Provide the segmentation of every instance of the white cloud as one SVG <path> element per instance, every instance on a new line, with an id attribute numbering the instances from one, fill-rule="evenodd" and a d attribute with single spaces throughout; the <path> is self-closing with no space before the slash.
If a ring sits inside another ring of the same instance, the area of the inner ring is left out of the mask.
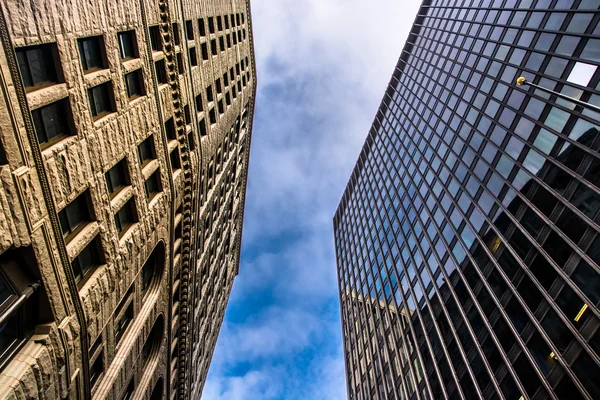
<path id="1" fill-rule="evenodd" d="M 333 243 L 332 218 L 413 21 L 420 1 L 371 0 L 251 0 L 258 79 L 259 83 L 250 162 L 250 170 L 245 219 L 242 262 L 220 336 L 203 398 L 210 400 L 290 399 L 333 400 L 346 398 L 346 393 Z"/>

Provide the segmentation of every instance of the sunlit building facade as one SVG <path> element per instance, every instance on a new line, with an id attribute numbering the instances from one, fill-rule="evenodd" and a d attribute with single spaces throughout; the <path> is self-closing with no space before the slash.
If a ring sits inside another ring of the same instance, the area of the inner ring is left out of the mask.
<path id="1" fill-rule="evenodd" d="M 530 82 L 594 105 L 600 105 L 600 1 L 489 0 L 424 0 L 334 218 L 334 224 L 348 393 L 350 399 L 600 399 L 600 140 L 600 114 L 529 86 L 516 86 L 516 78 L 523 75 Z"/>
<path id="2" fill-rule="evenodd" d="M 8 0 L 0 2 L 0 267 L 0 399 L 200 399 L 234 279 L 238 270 L 256 82 L 249 1 L 241 0 L 166 1 L 126 0 L 23 1 Z"/>

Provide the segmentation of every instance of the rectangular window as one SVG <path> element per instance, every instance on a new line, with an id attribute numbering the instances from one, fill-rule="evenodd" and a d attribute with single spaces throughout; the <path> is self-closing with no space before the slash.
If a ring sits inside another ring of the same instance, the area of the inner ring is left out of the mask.
<path id="1" fill-rule="evenodd" d="M 139 57 L 138 56 L 137 44 L 136 39 L 135 30 L 129 30 L 131 31 L 119 32 L 118 34 L 118 38 L 120 50 L 120 57 L 125 60 Z"/>
<path id="2" fill-rule="evenodd" d="M 27 47 L 17 48 L 16 53 L 20 71 L 26 91 L 32 90 L 58 82 L 56 58 L 56 43 L 45 44 Z"/>
<path id="3" fill-rule="evenodd" d="M 187 20 L 189 21 L 186 21 L 186 36 L 188 41 L 194 39 L 194 34 L 192 21 L 191 20 Z"/>
<path id="4" fill-rule="evenodd" d="M 223 29 L 222 19 L 221 16 L 217 16 L 216 19 L 217 23 L 217 27 L 218 31 L 224 30 Z"/>
<path id="5" fill-rule="evenodd" d="M 185 71 L 185 67 L 183 59 L 182 54 L 180 51 L 178 54 L 177 52 L 177 60 L 178 72 L 181 76 Z"/>
<path id="6" fill-rule="evenodd" d="M 216 56 L 218 53 L 217 44 L 216 39 L 212 39 L 210 43 L 211 45 L 211 52 L 213 56 Z"/>
<path id="7" fill-rule="evenodd" d="M 200 135 L 202 137 L 207 135 L 205 120 L 203 119 L 199 121 L 199 125 Z"/>
<path id="8" fill-rule="evenodd" d="M 218 110 L 220 114 L 223 114 L 224 113 L 224 109 L 223 100 L 219 100 L 218 103 Z"/>
<path id="9" fill-rule="evenodd" d="M 32 111 L 32 117 L 38 139 L 40 144 L 55 142 L 71 134 L 70 123 L 70 104 L 68 98 L 66 98 Z"/>
<path id="10" fill-rule="evenodd" d="M 89 193 L 87 190 L 74 200 L 72 201 L 62 210 L 58 214 L 63 236 L 66 239 L 71 238 L 84 227 L 87 223 L 92 221 L 90 213 L 90 206 Z"/>
<path id="11" fill-rule="evenodd" d="M 225 51 L 225 46 L 224 37 L 222 36 L 220 37 L 219 38 L 219 43 L 220 51 L 223 52 Z"/>
<path id="12" fill-rule="evenodd" d="M 191 116 L 190 109 L 189 105 L 186 104 L 184 107 L 184 117 L 186 125 L 189 125 L 191 122 Z"/>
<path id="13" fill-rule="evenodd" d="M 212 86 L 213 85 L 209 85 L 206 89 L 207 99 L 208 102 L 210 102 L 214 101 Z"/>
<path id="14" fill-rule="evenodd" d="M 229 84 L 228 74 L 229 73 L 225 72 L 222 77 L 223 79 L 223 84 L 226 88 Z"/>
<path id="15" fill-rule="evenodd" d="M 126 90 L 129 100 L 132 100 L 142 96 L 145 94 L 141 69 L 139 69 L 125 75 Z"/>
<path id="16" fill-rule="evenodd" d="M 193 131 L 190 131 L 188 134 L 188 141 L 190 150 L 193 151 L 195 150 L 195 142 L 194 138 Z"/>
<path id="17" fill-rule="evenodd" d="M 93 389 L 99 381 L 104 372 L 103 350 L 102 350 L 96 359 L 90 367 L 90 387 Z"/>
<path id="18" fill-rule="evenodd" d="M 216 122 L 216 115 L 215 110 L 213 107 L 211 110 L 210 108 L 209 115 L 210 123 L 213 124 L 217 123 Z"/>
<path id="19" fill-rule="evenodd" d="M 191 47 L 189 50 L 189 54 L 190 62 L 192 66 L 197 66 L 198 64 L 197 56 L 196 47 Z"/>
<path id="20" fill-rule="evenodd" d="M 134 202 L 134 198 L 132 196 L 125 204 L 115 215 L 115 224 L 120 237 L 126 232 L 129 227 L 137 221 L 137 215 Z"/>
<path id="21" fill-rule="evenodd" d="M 103 50 L 103 40 L 102 36 L 94 36 L 92 37 L 83 38 L 78 40 L 78 45 L 83 69 L 86 73 L 106 68 L 106 63 L 104 62 L 102 48 Z"/>
<path id="22" fill-rule="evenodd" d="M 207 45 L 206 43 L 201 43 L 201 45 L 202 59 L 205 61 L 209 59 L 209 57 Z"/>
<path id="23" fill-rule="evenodd" d="M 143 165 L 147 164 L 151 159 L 156 159 L 156 155 L 154 146 L 153 135 L 151 135 L 141 143 L 138 147 L 138 153 L 140 164 Z"/>
<path id="24" fill-rule="evenodd" d="M 181 168 L 181 164 L 178 147 L 177 149 L 176 147 L 170 154 L 170 160 L 171 162 L 172 170 L 176 170 Z"/>
<path id="25" fill-rule="evenodd" d="M 199 32 L 200 36 L 206 36 L 206 31 L 205 22 L 203 18 L 200 18 L 198 21 Z"/>
<path id="26" fill-rule="evenodd" d="M 231 38 L 231 34 L 228 33 L 226 36 L 227 47 L 230 48 L 231 48 L 232 44 Z"/>
<path id="27" fill-rule="evenodd" d="M 217 93 L 222 93 L 221 79 L 219 78 L 215 81 L 215 85 Z"/>
<path id="28" fill-rule="evenodd" d="M 161 181 L 160 176 L 160 171 L 158 168 L 145 182 L 145 189 L 148 200 L 150 200 L 156 195 L 162 191 Z"/>
<path id="29" fill-rule="evenodd" d="M 150 39 L 151 43 L 151 47 L 153 51 L 162 51 L 163 49 L 162 41 L 160 31 L 160 29 L 158 25 L 154 26 L 151 26 L 148 28 L 149 30 Z"/>
<path id="30" fill-rule="evenodd" d="M 74 259 L 71 264 L 76 282 L 81 285 L 84 281 L 91 273 L 93 269 L 103 263 L 103 255 L 101 251 L 100 237 L 98 234 Z"/>
<path id="31" fill-rule="evenodd" d="M 155 62 L 155 69 L 157 80 L 159 84 L 164 84 L 168 83 L 167 71 L 166 70 L 165 62 L 164 60 L 160 60 Z"/>
<path id="32" fill-rule="evenodd" d="M 133 378 L 132 378 L 129 383 L 127 387 L 126 391 L 123 396 L 121 400 L 129 400 L 133 398 L 133 394 L 135 390 L 135 387 Z"/>
<path id="33" fill-rule="evenodd" d="M 109 113 L 114 111 L 113 106 L 111 93 L 112 91 L 112 86 L 110 82 L 105 83 L 92 88 L 88 89 L 88 98 L 90 105 L 91 112 L 95 119 L 101 118 Z"/>
<path id="34" fill-rule="evenodd" d="M 170 119 L 165 122 L 165 129 L 167 138 L 171 141 L 176 139 L 176 130 L 173 117 L 170 118 Z"/>
<path id="35" fill-rule="evenodd" d="M 110 170 L 105 173 L 105 177 L 107 184 L 109 194 L 111 198 L 118 193 L 122 189 L 126 186 L 130 185 L 130 183 L 126 159 L 123 159 L 110 169 Z"/>
<path id="36" fill-rule="evenodd" d="M 173 37 L 173 38 L 175 45 L 179 45 L 181 44 L 179 28 L 177 23 L 172 23 Z"/>
<path id="37" fill-rule="evenodd" d="M 225 29 L 229 29 L 229 19 L 228 15 L 224 15 L 223 17 Z"/>
<path id="38" fill-rule="evenodd" d="M 133 303 L 131 293 L 129 293 L 122 302 L 126 304 L 128 303 L 127 307 L 123 312 L 122 308 L 117 315 L 122 312 L 122 315 L 115 321 L 115 325 L 114 329 L 115 333 L 115 342 L 117 345 L 122 338 L 127 329 L 131 323 L 133 319 L 134 315 Z M 120 305 L 119 308 L 123 307 L 123 305 Z"/>
<path id="39" fill-rule="evenodd" d="M 226 100 L 226 103 L 228 106 L 231 105 L 231 96 L 229 92 L 227 92 L 225 96 Z"/>
<path id="40" fill-rule="evenodd" d="M 208 17 L 208 23 L 209 31 L 211 34 L 215 33 L 214 17 L 210 16 L 212 17 Z"/>
<path id="41" fill-rule="evenodd" d="M 203 111 L 203 104 L 201 94 L 197 95 L 195 101 L 196 105 L 196 109 L 198 113 L 199 112 Z"/>

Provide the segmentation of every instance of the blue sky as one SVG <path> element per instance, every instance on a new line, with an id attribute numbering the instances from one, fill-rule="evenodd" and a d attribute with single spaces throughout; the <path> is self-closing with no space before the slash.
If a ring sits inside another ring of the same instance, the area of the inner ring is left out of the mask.
<path id="1" fill-rule="evenodd" d="M 332 218 L 420 4 L 420 0 L 251 0 L 258 81 L 240 272 L 235 282 L 203 395 L 206 400 L 258 400 L 269 399 L 328 400 L 345 399 L 346 395 L 332 227 Z"/>

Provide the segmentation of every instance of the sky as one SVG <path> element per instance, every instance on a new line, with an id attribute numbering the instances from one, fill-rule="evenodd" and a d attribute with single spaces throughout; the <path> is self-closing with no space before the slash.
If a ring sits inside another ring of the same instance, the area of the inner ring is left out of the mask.
<path id="1" fill-rule="evenodd" d="M 204 400 L 329 400 L 346 399 L 346 392 L 332 219 L 420 5 L 420 0 L 251 0 L 258 86 L 253 128 L 240 269 L 235 281 L 203 394 Z"/>

